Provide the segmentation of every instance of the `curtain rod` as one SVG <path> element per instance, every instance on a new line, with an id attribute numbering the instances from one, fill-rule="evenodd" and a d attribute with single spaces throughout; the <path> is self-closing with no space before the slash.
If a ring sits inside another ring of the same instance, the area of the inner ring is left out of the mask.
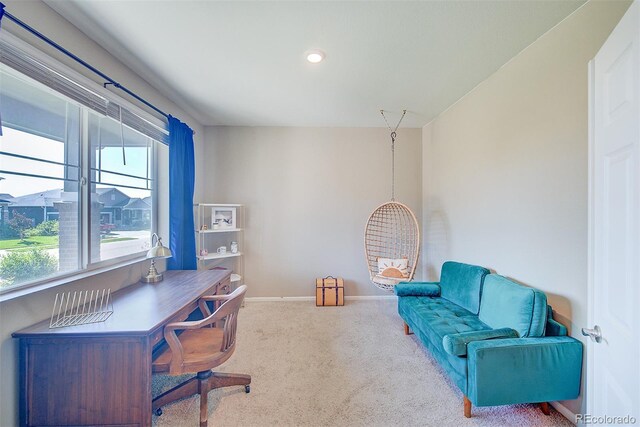
<path id="1" fill-rule="evenodd" d="M 8 12 L 4 9 L 4 17 L 10 20 L 48 44 L 93 72 L 107 81 L 102 85 L 106 88 L 110 84 L 126 93 L 140 102 L 158 113 L 168 119 L 169 115 L 116 81 L 107 75 L 80 58 L 57 43 L 35 29 Z M 0 4 L 0 9 L 4 6 L 1 2 Z M 0 15 L 1 20 L 2 15 Z"/>

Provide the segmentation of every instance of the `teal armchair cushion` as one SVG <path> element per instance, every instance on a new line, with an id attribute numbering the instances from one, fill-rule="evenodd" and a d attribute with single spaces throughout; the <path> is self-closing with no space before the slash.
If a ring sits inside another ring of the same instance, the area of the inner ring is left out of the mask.
<path id="1" fill-rule="evenodd" d="M 580 342 L 570 337 L 539 337 L 537 338 L 522 338 L 476 341 L 469 343 L 467 347 L 468 374 L 466 394 L 475 406 L 488 406 L 576 399 L 580 392 L 580 384 L 583 346 Z"/>
<path id="2" fill-rule="evenodd" d="M 448 261 L 443 264 L 440 278 L 441 296 L 449 301 L 454 303 L 464 308 L 474 314 L 478 314 L 483 281 L 485 277 L 490 272 L 485 268 L 472 265 Z"/>
<path id="3" fill-rule="evenodd" d="M 467 345 L 471 342 L 502 338 L 518 338 L 518 334 L 515 330 L 508 328 L 501 328 L 503 329 L 484 330 L 459 333 L 445 335 L 443 339 L 443 346 L 445 351 L 450 354 L 456 356 L 467 356 Z"/>
<path id="4" fill-rule="evenodd" d="M 440 295 L 440 289 L 439 282 L 402 282 L 394 287 L 394 291 L 396 295 L 400 297 L 409 296 L 424 296 L 431 297 Z"/>
<path id="5" fill-rule="evenodd" d="M 495 274 L 489 274 L 485 279 L 480 307 L 479 318 L 482 322 L 495 329 L 504 328 L 511 328 L 517 331 L 520 337 L 537 337 L 544 336 L 545 329 L 547 322 L 547 302 L 546 295 L 538 290 L 520 285 L 502 276 Z"/>

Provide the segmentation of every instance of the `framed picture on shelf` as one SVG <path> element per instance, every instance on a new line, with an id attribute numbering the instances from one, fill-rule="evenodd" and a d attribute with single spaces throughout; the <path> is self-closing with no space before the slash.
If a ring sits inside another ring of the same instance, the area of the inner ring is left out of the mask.
<path id="1" fill-rule="evenodd" d="M 217 229 L 236 228 L 236 207 L 212 207 L 212 229 Z"/>

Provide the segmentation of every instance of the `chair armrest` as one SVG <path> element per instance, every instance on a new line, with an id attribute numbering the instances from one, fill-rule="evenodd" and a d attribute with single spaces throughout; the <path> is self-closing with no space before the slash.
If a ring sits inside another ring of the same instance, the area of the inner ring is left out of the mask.
<path id="1" fill-rule="evenodd" d="M 222 301 L 223 302 L 229 299 L 231 294 L 225 294 L 223 295 L 206 295 L 201 297 L 198 301 L 198 305 L 203 316 L 206 317 L 210 316 L 212 313 L 208 306 L 207 301 L 215 302 L 213 303 Z M 220 305 L 214 303 L 214 310 Z"/>
<path id="2" fill-rule="evenodd" d="M 499 329 L 474 331 L 472 331 L 445 335 L 443 338 L 443 346 L 445 351 L 450 354 L 456 356 L 467 356 L 467 347 L 469 343 L 477 341 L 504 338 L 518 338 L 518 333 L 514 330 L 510 328 L 503 328 Z"/>
<path id="3" fill-rule="evenodd" d="M 233 294 L 225 294 L 223 295 L 206 295 L 201 297 L 200 300 L 209 301 L 223 301 L 228 300 L 231 296 Z"/>
<path id="4" fill-rule="evenodd" d="M 203 322 L 204 318 L 203 320 L 192 321 L 176 322 L 171 323 L 166 325 L 164 329 L 166 335 L 166 331 L 186 330 L 193 329 L 198 329 L 202 327 L 205 322 Z"/>
<path id="5" fill-rule="evenodd" d="M 486 406 L 576 399 L 580 392 L 583 347 L 581 342 L 571 337 L 537 337 L 476 341 L 468 344 L 467 350 L 468 375 L 466 396 L 477 406 Z"/>
<path id="6" fill-rule="evenodd" d="M 407 296 L 440 296 L 440 289 L 439 282 L 401 282 L 393 288 L 396 295 L 400 297 Z"/>

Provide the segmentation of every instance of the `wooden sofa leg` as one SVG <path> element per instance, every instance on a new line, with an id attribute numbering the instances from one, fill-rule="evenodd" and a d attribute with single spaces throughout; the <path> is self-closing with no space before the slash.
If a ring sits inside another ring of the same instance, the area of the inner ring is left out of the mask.
<path id="1" fill-rule="evenodd" d="M 405 321 L 404 326 L 404 331 L 405 335 L 409 335 L 413 333 L 411 332 L 409 327 L 408 324 L 407 325 Z"/>
<path id="2" fill-rule="evenodd" d="M 542 402 L 538 405 L 540 405 L 540 408 L 544 415 L 550 416 L 550 410 L 549 403 L 547 402 Z"/>
<path id="3" fill-rule="evenodd" d="M 467 418 L 471 418 L 471 416 L 472 402 L 467 398 L 469 397 L 464 396 L 464 416 Z"/>

